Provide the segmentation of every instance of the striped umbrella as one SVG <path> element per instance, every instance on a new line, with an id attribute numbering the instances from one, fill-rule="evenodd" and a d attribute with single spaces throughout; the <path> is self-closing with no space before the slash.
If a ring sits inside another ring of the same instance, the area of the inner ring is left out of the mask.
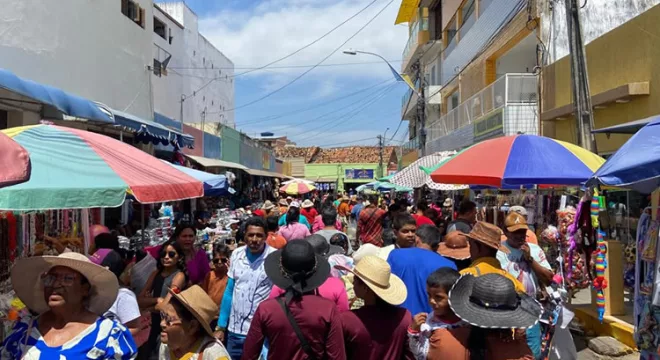
<path id="1" fill-rule="evenodd" d="M 417 160 L 405 168 L 393 175 L 388 181 L 392 183 L 401 186 L 411 188 L 419 188 L 425 185 L 434 190 L 442 190 L 444 191 L 459 190 L 469 188 L 465 185 L 443 184 L 436 183 L 432 181 L 428 173 L 423 169 L 432 166 L 448 159 L 457 153 L 447 151 L 445 152 L 440 152 L 425 156 Z"/>
<path id="2" fill-rule="evenodd" d="M 283 186 L 279 188 L 279 191 L 291 195 L 299 195 L 308 193 L 316 189 L 314 185 L 307 182 L 303 180 L 297 180 Z"/>
<path id="3" fill-rule="evenodd" d="M 140 203 L 151 203 L 172 201 L 203 196 L 203 183 L 137 148 L 106 136 L 77 129 L 50 125 L 35 125 L 8 129 L 1 131 L 23 147 L 29 152 L 32 170 L 30 179 L 26 182 L 0 189 L 0 209 L 9 210 L 35 210 L 104 207 L 118 207 L 124 202 L 126 194 L 130 191 Z"/>
<path id="4" fill-rule="evenodd" d="M 29 179 L 31 169 L 29 155 L 27 150 L 7 136 L 1 133 L 0 134 L 0 164 L 3 164 L 0 168 L 0 187 L 11 185 L 23 182 Z"/>
<path id="5" fill-rule="evenodd" d="M 433 181 L 439 183 L 460 183 L 472 185 L 482 185 L 502 188 L 510 186 L 542 184 L 563 185 L 580 185 L 590 178 L 597 169 L 605 162 L 603 158 L 579 146 L 545 137 L 525 134 L 504 137 L 483 141 L 468 148 L 440 164 L 431 175 Z"/>

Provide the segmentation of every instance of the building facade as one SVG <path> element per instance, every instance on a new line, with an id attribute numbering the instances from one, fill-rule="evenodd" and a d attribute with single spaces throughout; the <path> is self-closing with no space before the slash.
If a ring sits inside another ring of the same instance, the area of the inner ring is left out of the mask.
<path id="1" fill-rule="evenodd" d="M 403 53 L 402 71 L 411 76 L 420 93 L 425 94 L 423 103 L 413 91 L 405 95 L 402 104 L 402 117 L 409 121 L 409 142 L 403 146 L 405 150 L 423 149 L 425 153 L 461 149 L 489 138 L 520 133 L 539 134 L 538 97 L 538 73 L 540 68 L 537 53 L 539 22 L 535 0 L 459 0 L 453 1 L 425 0 L 419 1 L 403 0 L 396 22 L 409 22 L 410 37 Z M 415 157 L 407 152 L 406 163 Z M 421 115 L 426 119 L 422 127 Z"/>
<path id="2" fill-rule="evenodd" d="M 588 68 L 588 74 L 594 118 L 594 130 L 602 129 L 660 115 L 660 99 L 655 91 L 660 85 L 660 73 L 655 65 L 660 44 L 660 33 L 657 29 L 657 24 L 660 19 L 660 0 L 635 0 L 620 2 L 614 7 L 606 0 L 590 0 L 581 11 L 581 17 Z M 568 56 L 565 7 L 546 3 L 542 9 L 543 39 L 550 39 L 547 43 L 548 64 L 544 67 L 542 85 L 542 118 L 544 135 L 577 144 L 577 125 L 573 114 L 570 64 Z M 604 156 L 611 154 L 630 138 L 630 134 L 596 134 L 597 152 Z"/>

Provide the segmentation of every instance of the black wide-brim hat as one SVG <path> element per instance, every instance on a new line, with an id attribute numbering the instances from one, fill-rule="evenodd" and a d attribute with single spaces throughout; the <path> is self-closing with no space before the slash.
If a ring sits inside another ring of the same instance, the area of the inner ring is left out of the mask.
<path id="1" fill-rule="evenodd" d="M 474 286 L 478 278 L 470 274 L 465 274 L 453 286 L 449 294 L 449 304 L 456 315 L 464 321 L 474 326 L 489 329 L 501 329 L 530 328 L 538 322 L 542 313 L 542 307 L 536 300 L 526 294 L 518 293 L 519 303 L 514 309 L 502 309 L 488 308 L 483 305 L 498 305 L 496 304 L 480 303 L 472 299 Z M 485 274 L 480 277 L 488 277 L 488 281 L 483 280 L 480 286 L 492 287 L 486 291 L 496 293 L 503 291 L 516 291 L 512 282 L 504 276 L 497 274 Z M 511 286 L 503 285 L 503 281 L 511 282 Z M 497 275 L 497 279 L 491 279 L 493 275 Z"/>
<path id="2" fill-rule="evenodd" d="M 295 284 L 294 280 L 286 276 L 282 271 L 281 261 L 284 248 L 274 252 L 267 256 L 264 263 L 264 267 L 266 274 L 273 284 L 284 290 Z M 316 289 L 322 285 L 329 277 L 331 268 L 326 258 L 322 256 L 314 254 L 316 265 L 315 270 L 306 277 L 300 287 L 301 292 L 305 293 Z M 302 240 L 293 240 L 296 241 L 304 241 Z"/>

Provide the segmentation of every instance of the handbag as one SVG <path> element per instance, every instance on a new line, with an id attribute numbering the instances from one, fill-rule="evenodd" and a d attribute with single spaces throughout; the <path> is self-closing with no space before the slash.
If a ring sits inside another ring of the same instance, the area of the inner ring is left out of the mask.
<path id="1" fill-rule="evenodd" d="M 286 315 L 288 320 L 293 328 L 295 333 L 299 340 L 304 351 L 309 357 L 309 358 L 313 360 L 317 359 L 317 358 L 307 340 L 304 336 L 295 319 L 284 302 L 283 297 L 278 297 L 277 300 Z"/>

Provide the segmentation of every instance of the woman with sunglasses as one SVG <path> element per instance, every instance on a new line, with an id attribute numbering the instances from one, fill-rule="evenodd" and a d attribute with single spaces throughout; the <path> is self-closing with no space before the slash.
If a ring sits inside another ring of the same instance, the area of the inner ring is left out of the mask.
<path id="1" fill-rule="evenodd" d="M 138 298 L 138 303 L 141 309 L 152 311 L 151 329 L 148 340 L 140 349 L 138 359 L 148 359 L 158 348 L 158 342 L 160 335 L 160 313 L 155 311 L 155 306 L 167 297 L 170 289 L 177 291 L 185 289 L 187 279 L 185 262 L 182 248 L 176 241 L 170 240 L 161 247 L 157 263 L 157 270 L 152 273 L 141 293 Z"/>
<path id="2" fill-rule="evenodd" d="M 212 271 L 207 274 L 201 285 L 202 289 L 206 292 L 217 305 L 220 306 L 225 289 L 227 285 L 228 278 L 229 260 L 233 251 L 225 244 L 221 243 L 214 246 L 212 265 Z"/>

